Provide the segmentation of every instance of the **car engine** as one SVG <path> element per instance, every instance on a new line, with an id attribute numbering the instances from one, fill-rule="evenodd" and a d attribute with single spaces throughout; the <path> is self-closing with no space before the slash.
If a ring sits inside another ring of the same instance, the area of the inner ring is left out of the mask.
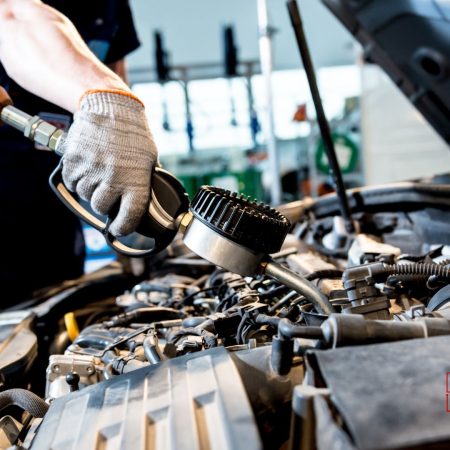
<path id="1" fill-rule="evenodd" d="M 424 362 L 416 359 L 422 350 L 433 360 L 427 376 L 444 384 L 448 363 L 442 353 L 450 341 L 450 232 L 448 225 L 450 210 L 450 185 L 429 180 L 350 191 L 349 197 L 357 232 L 349 236 L 336 213 L 336 195 L 284 205 L 281 210 L 293 223 L 281 249 L 270 258 L 296 278 L 307 281 L 331 308 L 328 313 L 312 298 L 262 272 L 243 276 L 212 264 L 190 251 L 179 237 L 164 253 L 151 258 L 142 276 L 136 277 L 119 263 L 44 293 L 31 303 L 0 314 L 2 384 L 1 448 L 39 448 L 245 448 L 390 448 L 398 435 L 403 448 L 412 448 L 412 442 L 427 442 L 427 422 L 440 429 L 449 443 L 450 435 L 445 424 L 445 388 L 438 393 L 438 403 L 433 405 L 434 392 L 422 391 L 421 411 L 437 410 L 421 417 L 422 428 L 407 420 L 414 412 L 407 403 L 388 421 L 380 421 L 379 414 L 394 406 L 399 395 L 410 396 L 420 385 Z M 360 400 L 373 395 L 363 414 L 353 396 L 361 385 Z M 371 421 L 378 420 L 377 433 L 366 433 Z"/>
<path id="2" fill-rule="evenodd" d="M 445 174 L 426 179 L 346 190 L 335 182 L 338 193 L 284 204 L 276 210 L 236 193 L 209 186 L 203 186 L 181 215 L 177 204 L 171 222 L 158 207 L 153 231 L 168 223 L 169 237 L 159 252 L 139 262 L 124 258 L 98 271 L 36 293 L 34 298 L 0 313 L 0 449 L 176 449 L 409 450 L 450 449 L 450 176 Z M 382 66 L 445 141 L 449 142 L 449 6 L 442 0 L 397 2 L 324 0 L 326 4 L 363 45 L 365 58 Z"/>

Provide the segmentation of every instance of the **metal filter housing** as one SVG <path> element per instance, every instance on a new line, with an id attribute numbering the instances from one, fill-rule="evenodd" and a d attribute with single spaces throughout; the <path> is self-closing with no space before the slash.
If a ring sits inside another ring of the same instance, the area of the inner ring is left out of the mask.
<path id="1" fill-rule="evenodd" d="M 190 212 L 193 217 L 185 232 L 184 241 L 187 246 L 198 255 L 218 266 L 242 275 L 250 275 L 258 272 L 261 261 L 268 254 L 279 251 L 290 228 L 290 223 L 283 215 L 269 206 L 220 188 L 209 186 L 203 186 L 197 193 L 191 204 Z"/>

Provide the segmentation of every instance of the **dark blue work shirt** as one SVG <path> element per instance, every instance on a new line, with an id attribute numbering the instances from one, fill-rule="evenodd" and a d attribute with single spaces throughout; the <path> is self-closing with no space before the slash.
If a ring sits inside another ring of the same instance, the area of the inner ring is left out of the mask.
<path id="1" fill-rule="evenodd" d="M 84 256 L 84 242 L 80 224 L 77 218 L 64 207 L 49 188 L 48 178 L 58 163 L 58 157 L 50 152 L 38 149 L 18 132 L 3 125 L 0 129 L 0 309 L 18 300 L 30 298 L 34 290 L 80 276 L 83 272 Z M 70 18 L 91 50 L 106 64 L 113 64 L 140 46 L 127 0 L 46 0 L 47 4 L 54 7 Z M 70 113 L 27 92 L 10 79 L 0 63 L 0 83 L 9 93 L 16 107 L 32 115 L 38 114 L 43 118 L 67 128 L 71 121 Z"/>

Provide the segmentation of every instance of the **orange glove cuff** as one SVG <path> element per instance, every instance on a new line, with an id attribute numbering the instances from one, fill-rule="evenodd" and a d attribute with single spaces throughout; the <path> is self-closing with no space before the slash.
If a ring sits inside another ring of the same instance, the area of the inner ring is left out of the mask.
<path id="1" fill-rule="evenodd" d="M 80 101 L 81 102 L 84 97 L 91 94 L 100 93 L 104 92 L 105 93 L 109 93 L 121 95 L 132 99 L 137 101 L 139 103 L 144 107 L 145 107 L 144 103 L 136 96 L 131 92 L 118 89 L 92 89 L 87 91 L 81 96 Z"/>

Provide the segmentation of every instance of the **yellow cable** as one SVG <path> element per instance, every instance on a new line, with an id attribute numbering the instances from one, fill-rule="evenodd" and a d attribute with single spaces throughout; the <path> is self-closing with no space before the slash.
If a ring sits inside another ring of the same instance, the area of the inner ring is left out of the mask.
<path id="1" fill-rule="evenodd" d="M 69 337 L 72 342 L 77 338 L 79 334 L 79 330 L 77 322 L 75 316 L 73 312 L 71 312 L 64 315 L 64 320 L 67 332 Z"/>

